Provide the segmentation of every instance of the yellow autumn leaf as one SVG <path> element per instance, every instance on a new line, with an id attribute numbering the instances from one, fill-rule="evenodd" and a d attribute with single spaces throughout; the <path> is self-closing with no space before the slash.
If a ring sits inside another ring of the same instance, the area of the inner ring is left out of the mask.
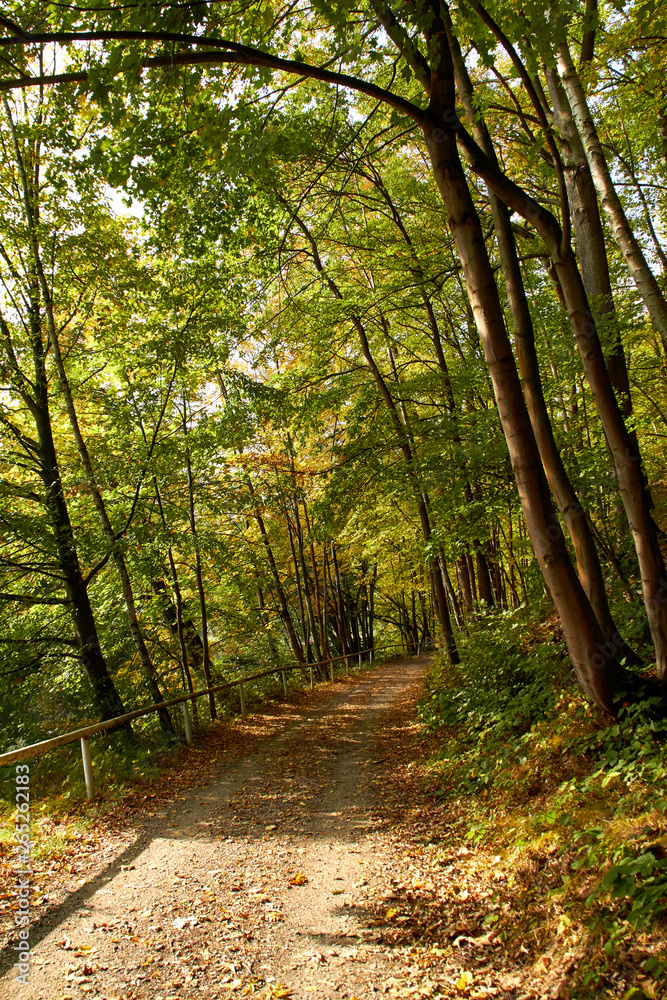
<path id="1" fill-rule="evenodd" d="M 470 971 L 466 971 L 462 972 L 459 978 L 456 982 L 456 988 L 460 991 L 466 991 L 471 984 L 473 980 L 473 975 Z"/>
<path id="2" fill-rule="evenodd" d="M 289 885 L 300 886 L 308 883 L 308 878 L 302 873 L 298 871 L 289 881 Z"/>
<path id="3" fill-rule="evenodd" d="M 293 992 L 292 989 L 284 984 L 278 983 L 273 987 L 273 997 L 277 1000 L 287 1000 L 291 997 Z"/>
<path id="4" fill-rule="evenodd" d="M 397 909 L 393 908 L 389 908 L 386 912 L 386 919 L 390 920 L 394 918 L 398 915 L 399 911 Z"/>

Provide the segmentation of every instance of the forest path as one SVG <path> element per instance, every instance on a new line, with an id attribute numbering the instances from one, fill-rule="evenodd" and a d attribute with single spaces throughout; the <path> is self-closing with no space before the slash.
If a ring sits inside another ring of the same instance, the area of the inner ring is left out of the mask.
<path id="1" fill-rule="evenodd" d="M 396 800 L 396 787 L 389 779 L 392 767 L 409 765 L 417 731 L 415 709 L 429 661 L 425 656 L 389 662 L 332 690 L 328 697 L 305 696 L 296 721 L 287 721 L 270 737 L 224 765 L 212 783 L 192 790 L 183 801 L 149 821 L 125 861 L 89 884 L 80 898 L 52 913 L 39 941 L 34 939 L 29 987 L 13 982 L 13 971 L 0 980 L 2 998 L 144 998 L 152 1000 L 254 996 L 281 998 L 366 998 L 378 994 L 433 996 L 437 984 L 408 966 L 387 944 L 383 929 L 399 916 L 401 889 L 392 889 L 392 866 L 405 860 L 405 847 L 390 833 L 407 804 Z"/>

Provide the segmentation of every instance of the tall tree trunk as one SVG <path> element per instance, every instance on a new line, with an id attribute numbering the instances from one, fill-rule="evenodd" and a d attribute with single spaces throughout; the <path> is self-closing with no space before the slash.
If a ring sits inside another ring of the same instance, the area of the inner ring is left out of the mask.
<path id="1" fill-rule="evenodd" d="M 251 480 L 248 475 L 245 480 L 253 503 L 255 507 L 253 515 L 258 526 L 267 557 L 276 595 L 278 599 L 281 618 L 296 660 L 300 663 L 304 663 L 304 655 L 302 646 L 293 622 L 286 595 L 278 571 L 273 551 L 263 518 L 256 501 L 255 491 Z"/>
<path id="2" fill-rule="evenodd" d="M 553 509 L 523 395 L 481 226 L 458 155 L 456 143 L 457 119 L 453 112 L 455 97 L 453 69 L 446 37 L 443 31 L 438 33 L 437 69 L 431 72 L 429 113 L 424 131 L 434 173 L 463 268 L 468 294 L 487 363 L 527 527 L 538 562 L 561 619 L 568 648 L 581 686 L 592 700 L 610 713 L 616 710 L 614 700 L 624 680 L 624 673 L 614 656 L 604 657 L 604 636 L 571 563 L 562 533 Z"/>
<path id="3" fill-rule="evenodd" d="M 477 571 L 479 599 L 484 602 L 487 608 L 491 608 L 494 604 L 494 600 L 490 575 L 486 555 L 478 539 L 476 543 L 475 556 Z"/>
<path id="4" fill-rule="evenodd" d="M 176 565 L 171 544 L 168 548 L 168 560 L 172 586 L 175 602 L 175 621 L 185 679 L 190 693 L 194 691 L 191 668 L 195 669 L 201 665 L 203 657 L 203 646 L 193 621 L 184 619 L 182 594 Z M 154 487 L 162 524 L 165 531 L 169 531 L 157 479 L 154 476 Z M 193 713 L 197 717 L 197 702 L 193 701 L 192 705 Z"/>
<path id="5" fill-rule="evenodd" d="M 212 686 L 210 667 L 210 656 L 208 632 L 208 619 L 206 597 L 203 578 L 200 541 L 197 528 L 194 489 L 194 480 L 189 447 L 187 443 L 188 430 L 186 404 L 184 399 L 183 404 L 183 431 L 186 442 L 185 451 L 188 491 L 188 507 L 190 530 L 195 553 L 195 573 L 200 609 L 202 652 L 202 667 L 207 689 Z M 210 691 L 208 696 L 210 717 L 214 721 L 217 717 L 217 711 L 214 694 Z"/>
<path id="6" fill-rule="evenodd" d="M 299 500 L 297 490 L 297 484 L 291 435 L 287 433 L 287 440 L 290 459 L 290 471 L 293 493 L 292 497 L 295 535 L 300 573 L 303 582 L 305 603 L 314 657 L 315 661 L 321 659 L 321 652 L 318 633 L 313 606 L 313 592 L 314 588 L 307 568 L 304 549 L 303 532 L 299 511 Z"/>
<path id="7" fill-rule="evenodd" d="M 651 515 L 651 501 L 646 489 L 639 452 L 626 427 L 609 376 L 597 331 L 574 254 L 566 242 L 555 217 L 506 176 L 483 152 L 467 133 L 459 126 L 457 137 L 474 170 L 503 201 L 533 225 L 544 241 L 551 258 L 591 390 L 614 464 L 622 500 L 633 537 L 641 572 L 643 597 L 656 656 L 658 677 L 663 678 L 667 675 L 667 575 L 659 545 L 656 526 Z"/>
<path id="8" fill-rule="evenodd" d="M 563 42 L 558 51 L 558 69 L 583 145 L 601 205 L 608 218 L 615 239 L 625 259 L 631 274 L 653 323 L 661 338 L 664 350 L 667 355 L 667 303 L 630 224 L 617 191 L 589 108 L 581 81 L 572 60 L 567 44 Z"/>
<path id="9" fill-rule="evenodd" d="M 350 650 L 349 644 L 347 620 L 341 578 L 336 551 L 335 543 L 332 543 L 331 547 L 336 587 L 336 595 L 338 608 L 339 626 L 339 633 L 341 641 L 342 653 L 346 658 Z"/>
<path id="10" fill-rule="evenodd" d="M 323 617 L 322 654 L 324 660 L 328 659 L 330 654 L 329 644 L 327 604 L 328 600 L 327 591 L 328 558 L 326 541 L 322 542 L 322 595 Z"/>
<path id="11" fill-rule="evenodd" d="M 313 580 L 313 585 L 320 641 L 319 644 L 319 659 L 324 658 L 323 650 L 325 645 L 324 638 L 325 622 L 323 609 L 319 576 L 311 526 L 306 501 L 304 497 L 302 501 L 306 526 L 309 538 L 309 551 Z"/>
<path id="12" fill-rule="evenodd" d="M 455 590 L 453 586 L 450 578 L 444 553 L 441 548 L 438 557 L 439 564 L 444 586 L 453 610 L 455 619 L 458 627 L 463 627 L 463 618 Z"/>
<path id="13" fill-rule="evenodd" d="M 457 561 L 457 572 L 461 589 L 463 604 L 466 613 L 472 612 L 473 608 L 473 595 L 467 561 L 464 554 Z"/>
<path id="14" fill-rule="evenodd" d="M 556 443 L 544 396 L 535 344 L 534 328 L 524 287 L 515 239 L 508 209 L 490 186 L 489 196 L 503 274 L 515 335 L 515 348 L 529 415 L 541 459 L 550 487 L 573 543 L 579 578 L 606 639 L 618 645 L 619 653 L 636 661 L 637 657 L 620 635 L 610 612 L 601 565 L 587 516 L 572 486 Z M 484 122 L 475 114 L 472 86 L 456 40 L 450 35 L 457 86 L 470 120 L 474 122 L 475 137 L 483 151 L 492 162 L 497 162 L 494 148 Z M 583 241 L 590 230 L 597 241 L 597 230 L 589 214 L 582 209 L 575 211 L 575 226 Z M 599 265 L 590 263 L 591 280 L 601 292 L 603 302 L 610 302 L 613 310 L 610 284 L 607 296 L 604 292 L 604 278 Z M 627 371 L 624 362 L 618 366 L 624 371 L 627 385 Z M 602 252 L 598 244 L 597 253 Z"/>
<path id="15" fill-rule="evenodd" d="M 314 662 L 312 646 L 312 633 L 307 625 L 304 595 L 306 588 L 305 582 L 302 584 L 294 541 L 294 536 L 289 513 L 285 512 L 287 532 L 292 558 L 300 617 L 301 629 L 301 633 L 305 647 L 306 662 Z"/>
<path id="16" fill-rule="evenodd" d="M 59 567 L 62 574 L 83 665 L 91 684 L 96 705 L 103 720 L 124 715 L 126 710 L 109 673 L 99 640 L 94 616 L 80 564 L 73 530 L 66 502 L 53 438 L 48 401 L 48 383 L 44 363 L 44 349 L 37 315 L 33 309 L 32 343 L 35 375 L 34 385 L 35 397 L 30 399 L 24 395 L 34 420 L 39 446 L 39 462 L 38 471 L 44 485 L 46 508 L 54 538 Z"/>
<path id="17" fill-rule="evenodd" d="M 596 316 L 596 321 L 605 320 L 615 325 L 613 348 L 606 358 L 607 367 L 625 419 L 632 415 L 632 404 L 626 358 L 616 318 L 604 233 L 598 207 L 597 194 L 582 142 L 571 112 L 567 97 L 555 70 L 547 68 L 546 75 L 553 106 L 555 122 L 561 138 L 563 159 L 566 170 L 565 177 L 576 243 L 576 252 L 580 264 L 585 290 Z M 490 150 L 482 146 L 488 156 Z"/>

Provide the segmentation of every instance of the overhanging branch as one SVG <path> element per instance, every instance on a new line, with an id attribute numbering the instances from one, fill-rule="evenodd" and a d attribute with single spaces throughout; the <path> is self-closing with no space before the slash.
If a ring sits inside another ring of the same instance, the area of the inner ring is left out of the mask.
<path id="1" fill-rule="evenodd" d="M 99 31 L 95 32 L 55 32 L 17 35 L 0 39 L 0 46 L 57 43 L 63 44 L 86 41 L 157 41 L 208 47 L 224 51 L 167 54 L 141 60 L 140 68 L 148 68 L 203 64 L 215 65 L 232 64 L 263 66 L 267 68 L 351 89 L 380 101 L 402 112 L 419 124 L 424 121 L 424 112 L 417 105 L 377 85 L 345 74 L 314 66 L 300 61 L 282 58 L 252 47 L 242 45 L 227 40 L 164 32 Z M 30 86 L 43 86 L 61 83 L 78 83 L 88 81 L 88 72 L 82 72 L 0 81 L 0 90 L 21 89 Z M 119 75 L 124 71 L 121 66 L 115 75 Z"/>

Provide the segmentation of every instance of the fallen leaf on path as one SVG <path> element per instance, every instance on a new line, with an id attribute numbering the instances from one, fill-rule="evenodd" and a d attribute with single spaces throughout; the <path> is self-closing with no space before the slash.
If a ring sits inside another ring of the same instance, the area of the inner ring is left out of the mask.
<path id="1" fill-rule="evenodd" d="M 456 988 L 460 991 L 464 991 L 468 989 L 471 984 L 473 980 L 473 974 L 469 971 L 465 970 L 460 976 L 456 982 Z"/>
<path id="2" fill-rule="evenodd" d="M 295 886 L 300 886 L 308 883 L 309 879 L 302 873 L 298 872 L 289 880 L 289 884 Z"/>
<path id="3" fill-rule="evenodd" d="M 196 926 L 199 922 L 197 916 L 190 916 L 188 917 L 178 917 L 172 921 L 172 926 L 178 929 L 182 929 L 188 926 L 192 927 Z"/>

